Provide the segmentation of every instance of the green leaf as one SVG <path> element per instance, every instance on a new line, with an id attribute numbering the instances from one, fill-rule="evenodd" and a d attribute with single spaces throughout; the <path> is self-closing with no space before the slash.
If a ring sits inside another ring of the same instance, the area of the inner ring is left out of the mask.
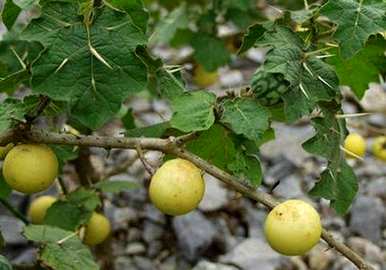
<path id="1" fill-rule="evenodd" d="M 7 28 L 9 30 L 11 29 L 15 22 L 17 18 L 21 11 L 21 10 L 18 6 L 14 4 L 13 0 L 6 0 L 5 3 L 5 4 L 1 13 L 1 17 L 4 24 Z"/>
<path id="2" fill-rule="evenodd" d="M 58 201 L 48 208 L 46 215 L 44 219 L 44 224 L 60 228 L 65 230 L 74 231 L 80 226 L 84 224 L 88 221 L 92 214 L 92 212 L 82 208 L 76 205 L 69 202 L 63 201 Z"/>
<path id="3" fill-rule="evenodd" d="M 371 39 L 367 42 L 366 46 L 353 57 L 349 59 L 345 59 L 337 52 L 330 52 L 336 56 L 328 58 L 328 63 L 334 66 L 340 81 L 340 84 L 350 86 L 358 98 L 362 98 L 365 92 L 369 87 L 369 83 L 378 81 L 380 74 L 386 74 L 386 55 L 385 57 L 386 40 L 379 35 L 377 38 Z"/>
<path id="4" fill-rule="evenodd" d="M 12 270 L 13 268 L 11 264 L 10 263 L 7 258 L 1 255 L 0 256 L 0 269 L 3 270 Z"/>
<path id="5" fill-rule="evenodd" d="M 171 122 L 165 122 L 161 123 L 145 127 L 143 127 L 132 129 L 126 131 L 126 137 L 162 137 L 167 130 L 171 128 L 170 123 Z"/>
<path id="6" fill-rule="evenodd" d="M 60 270 L 96 270 L 100 268 L 95 261 L 90 251 L 73 232 L 60 229 L 55 227 L 39 225 L 30 225 L 24 228 L 24 234 L 29 240 L 41 243 L 41 249 L 39 253 L 39 260 L 43 262 L 43 264 L 51 269 Z"/>
<path id="7" fill-rule="evenodd" d="M 259 23 L 258 23 L 249 27 L 246 33 L 243 38 L 242 44 L 239 50 L 238 54 L 241 54 L 245 52 L 254 46 L 257 39 L 259 39 L 264 33 L 266 29 Z"/>
<path id="8" fill-rule="evenodd" d="M 338 214 L 342 215 L 346 214 L 354 199 L 358 190 L 358 185 L 356 177 L 351 167 L 342 159 L 342 163 L 338 172 L 333 172 L 328 168 L 322 173 L 320 181 L 316 183 L 316 184 L 310 192 L 310 195 L 315 196 L 322 197 L 327 199 L 331 201 L 331 206 L 335 209 Z"/>
<path id="9" fill-rule="evenodd" d="M 286 92 L 282 97 L 285 103 L 285 113 L 289 122 L 293 122 L 311 112 L 315 109 L 318 102 L 329 101 L 339 97 L 339 80 L 333 68 L 312 54 L 308 55 L 304 48 L 305 46 L 298 35 L 289 29 L 282 26 L 277 25 L 265 33 L 261 39 L 257 41 L 258 45 L 271 46 L 272 50 L 267 54 L 267 58 L 263 68 L 266 72 L 283 74 L 285 79 L 290 83 L 290 91 Z"/>
<path id="10" fill-rule="evenodd" d="M 234 100 L 227 100 L 224 102 L 222 107 L 223 111 L 221 121 L 223 123 L 230 126 L 230 127 L 236 134 L 243 135 L 247 138 L 251 140 L 260 140 L 265 131 L 269 128 L 269 117 L 270 115 L 268 111 L 256 101 L 251 99 L 244 99 L 238 98 Z"/>
<path id="11" fill-rule="evenodd" d="M 0 108 L 0 132 L 3 132 L 12 127 L 18 121 L 24 121 L 25 114 L 34 109 L 39 102 L 38 98 L 34 96 L 30 96 L 21 101 L 16 99 L 10 98 L 6 99 L 2 104 Z"/>
<path id="12" fill-rule="evenodd" d="M 12 192 L 12 188 L 6 183 L 2 174 L 1 172 L 0 175 L 0 199 L 4 199 L 4 200 L 8 199 L 8 198 Z"/>
<path id="13" fill-rule="evenodd" d="M 334 38 L 339 42 L 342 57 L 346 59 L 353 56 L 364 47 L 366 42 L 370 36 L 386 30 L 386 3 L 382 1 L 368 1 L 346 0 L 329 0 L 320 10 L 321 14 L 327 17 L 337 25 L 337 29 L 334 34 Z"/>
<path id="14" fill-rule="evenodd" d="M 201 133 L 198 138 L 186 144 L 187 149 L 197 155 L 218 167 L 226 171 L 229 163 L 234 162 L 237 151 L 234 142 L 232 141 L 231 134 L 225 128 L 218 124 L 215 124 L 208 130 Z"/>
<path id="15" fill-rule="evenodd" d="M 71 102 L 72 108 L 71 114 L 74 118 L 87 127 L 94 129 L 100 127 L 119 111 L 121 104 L 129 95 L 144 90 L 147 80 L 146 68 L 135 54 L 135 48 L 139 45 L 145 45 L 147 36 L 133 23 L 127 13 L 117 11 L 106 6 L 100 9 L 96 9 L 93 18 L 93 22 L 90 27 L 83 23 L 83 18 L 78 15 L 79 6 L 77 1 L 66 2 L 60 1 L 44 2 L 41 18 L 32 21 L 22 36 L 25 40 L 39 41 L 47 48 L 33 66 L 32 87 L 34 92 L 48 96 L 55 100 Z"/>
<path id="16" fill-rule="evenodd" d="M 310 192 L 311 195 L 323 197 L 331 201 L 331 206 L 340 214 L 345 214 L 352 202 L 357 192 L 358 188 L 357 179 L 350 166 L 346 163 L 344 154 L 340 148 L 348 132 L 342 119 L 336 119 L 335 115 L 339 108 L 339 104 L 324 104 L 321 106 L 324 117 L 317 117 L 311 120 L 317 134 L 303 144 L 303 148 L 310 153 L 321 156 L 327 159 L 328 163 L 328 168 L 321 174 L 321 179 Z"/>
<path id="17" fill-rule="evenodd" d="M 87 190 L 83 188 L 81 188 L 67 195 L 65 200 L 58 201 L 53 204 L 48 210 L 44 220 L 45 224 L 61 228 L 67 230 L 76 230 L 80 226 L 84 224 L 88 221 L 92 214 L 92 213 L 101 203 L 99 198 L 95 191 L 91 190 Z M 67 217 L 63 220 L 63 216 Z"/>
<path id="18" fill-rule="evenodd" d="M 170 71 L 165 68 L 161 59 L 157 58 L 153 58 L 148 51 L 146 47 L 140 46 L 136 50 L 137 55 L 143 62 L 146 66 L 148 70 L 149 75 L 148 88 L 151 92 L 159 96 L 169 99 L 173 98 L 184 93 L 185 89 L 184 85 L 182 81 L 176 78 Z"/>
<path id="19" fill-rule="evenodd" d="M 135 128 L 135 121 L 132 109 L 129 109 L 121 119 L 122 122 L 125 129 L 131 129 Z"/>
<path id="20" fill-rule="evenodd" d="M 194 50 L 194 57 L 197 62 L 203 66 L 204 66 L 205 70 L 209 72 L 217 70 L 218 68 L 227 64 L 230 60 L 230 52 L 226 49 L 224 41 L 218 38 L 208 34 L 204 33 L 197 33 L 192 36 L 191 44 Z"/>
<path id="21" fill-rule="evenodd" d="M 124 0 L 110 0 L 111 4 L 112 4 L 116 7 L 128 13 L 130 17 L 134 24 L 138 26 L 145 33 L 146 33 L 148 20 L 149 19 L 149 15 L 143 4 L 141 0 L 132 0 L 128 1 Z"/>
<path id="22" fill-rule="evenodd" d="M 72 203 L 79 206 L 84 208 L 90 211 L 93 211 L 102 204 L 99 197 L 97 193 L 93 190 L 86 189 L 82 187 L 73 192 L 68 194 L 67 196 L 67 200 Z"/>
<path id="23" fill-rule="evenodd" d="M 340 163 L 340 159 L 342 156 L 340 148 L 342 141 L 347 135 L 347 130 L 341 130 L 341 126 L 335 116 L 337 108 L 328 107 L 323 110 L 324 117 L 316 117 L 312 119 L 312 124 L 316 132 L 315 136 L 308 140 L 302 145 L 305 150 L 310 153 L 316 155 L 322 156 L 330 162 L 334 163 L 334 166 L 338 167 Z"/>
<path id="24" fill-rule="evenodd" d="M 174 114 L 170 122 L 172 127 L 185 132 L 200 131 L 209 129 L 213 125 L 215 120 L 214 109 L 216 102 L 216 96 L 212 93 L 207 92 L 203 91 L 195 91 L 197 92 L 187 93 L 172 100 L 172 106 Z"/>
<path id="25" fill-rule="evenodd" d="M 151 42 L 168 43 L 172 40 L 176 33 L 180 29 L 184 29 L 188 28 L 189 18 L 187 12 L 186 6 L 184 4 L 174 10 L 165 17 L 159 23 L 156 27 L 152 36 Z"/>
<path id="26" fill-rule="evenodd" d="M 50 145 L 51 149 L 52 148 L 56 155 L 58 159 L 59 163 L 59 167 L 62 168 L 67 161 L 73 160 L 77 158 L 79 154 L 79 149 L 76 147 L 67 145 Z"/>
<path id="27" fill-rule="evenodd" d="M 227 166 L 230 171 L 239 178 L 240 181 L 249 183 L 253 185 L 254 187 L 258 187 L 261 183 L 262 179 L 262 170 L 261 166 L 260 161 L 257 155 L 249 155 L 245 153 L 240 150 L 237 153 L 235 160 Z"/>
<path id="28" fill-rule="evenodd" d="M 107 180 L 105 181 L 98 182 L 95 186 L 95 188 L 96 188 L 102 192 L 113 193 L 118 193 L 122 191 L 136 189 L 140 188 L 138 187 L 140 186 L 136 183 L 125 181 L 117 181 L 119 180 L 114 181 L 110 180 Z"/>

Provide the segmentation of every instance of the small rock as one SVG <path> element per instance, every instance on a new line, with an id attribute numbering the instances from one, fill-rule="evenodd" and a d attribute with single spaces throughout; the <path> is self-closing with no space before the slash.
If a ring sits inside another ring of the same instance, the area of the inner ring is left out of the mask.
<path id="1" fill-rule="evenodd" d="M 27 240 L 21 235 L 22 232 L 25 224 L 18 219 L 14 217 L 10 216 L 0 216 L 0 228 L 4 238 L 5 242 L 9 245 L 20 245 L 27 244 Z"/>
<path id="2" fill-rule="evenodd" d="M 381 177 L 368 183 L 367 188 L 367 194 L 370 195 L 378 197 L 384 199 L 386 199 L 386 177 Z"/>
<path id="3" fill-rule="evenodd" d="M 119 256 L 121 257 L 117 257 L 114 262 L 115 270 L 121 270 L 134 269 L 134 267 L 133 262 L 131 258 L 126 256 Z"/>
<path id="4" fill-rule="evenodd" d="M 34 248 L 29 248 L 25 250 L 22 253 L 11 261 L 13 265 L 22 266 L 28 266 L 33 265 L 36 263 L 36 259 L 38 254 L 37 250 Z"/>
<path id="5" fill-rule="evenodd" d="M 279 180 L 288 176 L 295 172 L 296 168 L 290 161 L 285 158 L 279 158 L 276 162 L 276 159 L 274 163 L 272 166 L 268 166 L 264 175 L 264 182 L 269 185 L 273 185 L 274 184 Z"/>
<path id="6" fill-rule="evenodd" d="M 133 259 L 134 263 L 136 267 L 131 269 L 142 270 L 155 270 L 157 269 L 151 260 L 145 257 L 143 257 L 135 256 Z"/>
<path id="7" fill-rule="evenodd" d="M 275 129 L 276 139 L 265 144 L 260 148 L 262 156 L 272 159 L 278 158 L 282 156 L 286 157 L 290 161 L 297 166 L 301 167 L 304 160 L 311 156 L 301 147 L 302 143 L 313 136 L 314 134 L 313 128 L 308 126 L 302 127 L 290 127 L 286 125 L 277 123 L 273 125 L 274 129 Z"/>
<path id="8" fill-rule="evenodd" d="M 378 263 L 383 264 L 384 260 L 381 248 L 375 245 L 371 242 L 369 240 L 358 237 L 352 237 L 348 239 L 348 244 L 352 249 L 361 254 L 369 261 L 374 263 Z"/>
<path id="9" fill-rule="evenodd" d="M 274 194 L 279 197 L 281 197 L 287 199 L 298 198 L 304 196 L 304 194 L 301 187 L 301 180 L 298 176 L 294 175 L 291 175 L 281 180 L 279 185 L 274 189 Z"/>
<path id="10" fill-rule="evenodd" d="M 127 241 L 130 242 L 137 241 L 141 240 L 142 236 L 142 231 L 137 228 L 133 227 L 134 228 L 130 228 L 127 235 Z"/>
<path id="11" fill-rule="evenodd" d="M 126 248 L 125 253 L 128 255 L 136 255 L 145 253 L 146 249 L 144 245 L 140 242 L 132 242 L 134 243 L 129 243 L 127 247 Z"/>
<path id="12" fill-rule="evenodd" d="M 263 230 L 265 219 L 267 215 L 263 210 L 256 208 L 253 204 L 249 203 L 248 203 L 246 207 L 246 211 L 245 212 L 244 217 L 248 225 L 248 236 L 254 238 L 262 238 L 264 237 L 263 232 Z"/>
<path id="13" fill-rule="evenodd" d="M 239 269 L 235 267 L 217 263 L 213 263 L 208 261 L 202 260 L 204 261 L 200 261 L 192 270 L 237 270 Z"/>
<path id="14" fill-rule="evenodd" d="M 204 178 L 206 183 L 206 188 L 204 197 L 199 206 L 199 209 L 205 212 L 214 211 L 218 210 L 224 207 L 229 201 L 227 194 L 228 194 L 227 191 L 217 179 L 210 175 L 206 174 L 205 174 Z"/>
<path id="15" fill-rule="evenodd" d="M 206 251 L 213 241 L 216 235 L 216 229 L 212 223 L 206 219 L 206 217 L 198 211 L 195 211 L 180 217 L 173 218 L 173 227 L 176 234 L 181 253 L 190 261 L 195 261 L 199 255 Z"/>
<path id="16" fill-rule="evenodd" d="M 250 238 L 245 240 L 228 253 L 220 257 L 220 262 L 237 266 L 244 270 L 274 270 L 278 268 L 282 263 L 282 258 L 277 252 L 273 251 L 265 241 L 261 239 L 257 238 Z"/>
<path id="17" fill-rule="evenodd" d="M 126 208 L 114 208 L 113 210 L 112 225 L 114 231 L 116 230 L 120 230 L 127 229 L 130 224 L 138 221 L 138 217 L 137 212 L 133 209 L 129 207 L 124 207 Z"/>
<path id="18" fill-rule="evenodd" d="M 159 225 L 147 220 L 144 222 L 143 229 L 143 239 L 144 239 L 146 243 L 151 243 L 152 241 L 159 240 L 162 236 L 164 232 L 163 228 Z"/>
<path id="19" fill-rule="evenodd" d="M 146 204 L 144 211 L 144 217 L 149 220 L 162 225 L 166 224 L 166 219 L 165 215 L 158 210 L 154 205 L 150 204 Z"/>
<path id="20" fill-rule="evenodd" d="M 382 223 L 384 222 L 385 214 L 385 207 L 383 203 L 379 198 L 375 198 L 366 196 L 359 196 L 355 201 L 353 205 L 351 210 L 350 229 L 354 232 L 359 234 L 359 235 L 376 243 L 380 241 L 382 236 Z"/>
<path id="21" fill-rule="evenodd" d="M 147 249 L 147 257 L 153 258 L 157 256 L 162 250 L 163 246 L 163 243 L 160 241 L 153 241 L 149 243 Z"/>
<path id="22" fill-rule="evenodd" d="M 308 259 L 309 265 L 312 270 L 323 270 L 330 269 L 330 265 L 331 265 L 335 258 L 335 256 L 334 251 L 330 249 L 325 245 L 320 244 L 316 246 L 309 252 L 308 257 Z"/>

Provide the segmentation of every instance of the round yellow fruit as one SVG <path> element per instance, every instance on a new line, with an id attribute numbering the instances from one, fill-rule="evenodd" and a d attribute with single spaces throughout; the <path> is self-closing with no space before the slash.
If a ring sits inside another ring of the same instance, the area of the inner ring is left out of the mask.
<path id="1" fill-rule="evenodd" d="M 362 157 L 365 155 L 366 149 L 366 143 L 364 139 L 361 135 L 354 133 L 350 133 L 346 138 L 344 144 L 344 148 L 349 152 L 346 152 L 348 158 L 355 158 L 355 156 L 354 155 L 350 155 L 350 152 L 356 155 L 357 156 Z"/>
<path id="2" fill-rule="evenodd" d="M 110 234 L 111 230 L 111 226 L 109 221 L 104 215 L 94 212 L 86 226 L 85 234 L 84 239 L 84 243 L 90 246 L 98 245 L 99 244 L 106 240 Z"/>
<path id="3" fill-rule="evenodd" d="M 386 136 L 379 136 L 381 137 L 377 137 L 374 142 L 372 148 L 373 153 L 377 158 L 386 162 Z"/>
<path id="4" fill-rule="evenodd" d="M 289 200 L 276 206 L 268 215 L 265 221 L 265 225 L 264 230 L 267 241 L 272 248 L 283 255 L 292 256 L 296 256 L 304 254 L 317 244 L 321 236 L 322 228 L 319 214 L 317 212 L 312 206 L 305 202 L 300 200 Z"/>
<path id="5" fill-rule="evenodd" d="M 30 219 L 33 224 L 42 224 L 46 215 L 47 211 L 56 200 L 56 198 L 51 196 L 41 196 L 32 202 L 28 211 L 28 215 Z"/>
<path id="6" fill-rule="evenodd" d="M 14 144 L 12 143 L 10 143 L 5 146 L 0 146 L 0 160 L 3 160 L 9 152 L 14 146 Z"/>
<path id="7" fill-rule="evenodd" d="M 205 183 L 202 177 L 201 170 L 189 161 L 182 159 L 174 159 L 166 162 L 158 169 L 152 178 L 149 189 L 150 198 L 153 204 L 161 211 L 166 214 L 174 216 L 186 214 L 196 208 L 202 199 L 205 191 Z"/>
<path id="8" fill-rule="evenodd" d="M 219 77 L 218 72 L 216 71 L 212 72 L 206 71 L 204 67 L 201 65 L 197 65 L 194 70 L 193 73 L 193 82 L 198 86 L 203 88 L 208 87 L 214 84 L 218 81 Z"/>
<path id="9" fill-rule="evenodd" d="M 54 181 L 58 173 L 58 161 L 54 152 L 47 145 L 29 144 L 21 144 L 14 147 L 7 155 L 4 161 L 3 168 L 3 175 L 6 182 L 15 190 L 24 193 L 30 194 L 42 191 L 48 188 Z"/>

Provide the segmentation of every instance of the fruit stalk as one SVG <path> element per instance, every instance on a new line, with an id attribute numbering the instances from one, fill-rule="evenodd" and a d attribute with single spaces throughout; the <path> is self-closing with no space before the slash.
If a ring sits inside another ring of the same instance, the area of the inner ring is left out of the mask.
<path id="1" fill-rule="evenodd" d="M 198 167 L 215 177 L 226 184 L 232 189 L 251 199 L 261 203 L 271 210 L 273 208 L 280 203 L 274 197 L 267 193 L 257 190 L 242 183 L 235 177 L 211 164 L 183 148 L 178 138 L 171 137 L 167 139 L 149 138 L 120 138 L 96 136 L 92 135 L 86 136 L 77 136 L 66 134 L 51 133 L 39 130 L 33 130 L 26 133 L 24 137 L 30 142 L 50 144 L 73 145 L 93 147 L 131 149 L 136 149 L 138 145 L 145 150 L 155 150 L 174 155 L 190 161 Z M 353 263 L 361 270 L 373 270 L 374 268 L 367 263 L 361 256 L 343 243 L 338 241 L 327 231 L 323 229 L 322 237 L 330 246 L 338 251 Z M 7 131 L 4 135 L 0 133 L 0 146 L 12 142 L 12 131 Z"/>

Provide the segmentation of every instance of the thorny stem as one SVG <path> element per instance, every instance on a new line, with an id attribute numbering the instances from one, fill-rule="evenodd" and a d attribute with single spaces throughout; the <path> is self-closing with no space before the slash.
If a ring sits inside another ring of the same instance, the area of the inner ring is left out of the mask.
<path id="1" fill-rule="evenodd" d="M 190 161 L 203 170 L 212 175 L 224 183 L 232 189 L 255 201 L 259 202 L 264 205 L 270 210 L 280 203 L 274 197 L 267 193 L 250 187 L 242 183 L 234 176 L 222 170 L 183 148 L 184 147 L 176 143 L 180 140 L 176 138 L 161 139 L 157 138 L 131 138 L 109 137 L 95 136 L 91 135 L 87 136 L 77 136 L 66 134 L 49 133 L 39 130 L 33 130 L 26 133 L 24 138 L 30 142 L 39 143 L 86 146 L 89 147 L 117 148 L 126 149 L 136 149 L 139 145 L 142 149 L 159 151 L 177 156 Z M 323 228 L 322 237 L 330 246 L 338 251 L 344 256 L 356 265 L 359 270 L 373 270 L 373 267 L 368 264 L 363 258 L 345 244 L 338 241 L 327 231 Z M 13 141 L 12 134 L 12 130 L 0 135 L 0 146 Z"/>
<path id="2" fill-rule="evenodd" d="M 2 198 L 0 198 L 0 203 L 16 217 L 22 221 L 26 226 L 27 224 L 28 226 L 29 222 L 26 217 L 15 208 L 6 200 Z"/>

